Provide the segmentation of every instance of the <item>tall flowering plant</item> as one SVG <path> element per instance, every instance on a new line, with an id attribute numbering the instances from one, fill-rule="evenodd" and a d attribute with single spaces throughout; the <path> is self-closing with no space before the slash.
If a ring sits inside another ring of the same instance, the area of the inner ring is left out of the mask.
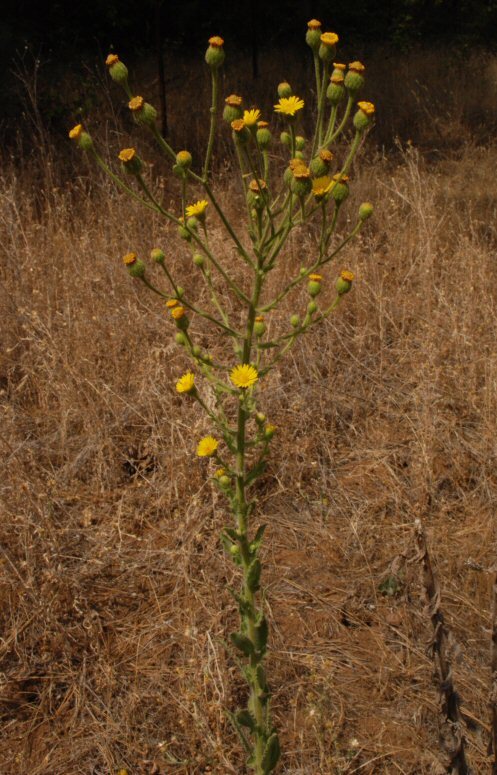
<path id="1" fill-rule="evenodd" d="M 210 479 L 229 504 L 234 521 L 222 531 L 222 544 L 240 573 L 240 588 L 230 591 L 239 608 L 239 629 L 231 634 L 229 645 L 248 685 L 246 706 L 228 714 L 247 754 L 247 766 L 258 775 L 272 773 L 280 757 L 280 742 L 270 715 L 270 687 L 264 664 L 268 641 L 268 625 L 261 592 L 262 564 L 260 554 L 265 525 L 255 526 L 257 504 L 250 492 L 265 469 L 271 442 L 277 430 L 260 408 L 265 379 L 297 341 L 333 313 L 351 288 L 355 277 L 350 269 L 341 269 L 331 293 L 320 294 L 327 283 L 322 272 L 358 233 L 374 209 L 369 203 L 361 204 L 354 227 L 344 239 L 336 237 L 340 211 L 349 194 L 349 171 L 374 114 L 374 104 L 356 99 L 364 83 L 364 67 L 359 61 L 346 65 L 335 61 L 338 35 L 322 31 L 319 20 L 309 21 L 306 40 L 313 54 L 317 103 L 313 137 L 307 141 L 296 130 L 307 103 L 285 82 L 279 84 L 274 112 L 283 125 L 277 152 L 269 150 L 275 145 L 269 123 L 263 119 L 259 108 L 244 109 L 242 98 L 234 93 L 224 99 L 223 119 L 230 124 L 246 206 L 245 224 L 230 222 L 211 185 L 211 165 L 220 111 L 219 75 L 225 56 L 223 38 L 212 36 L 205 57 L 213 81 L 209 136 L 202 165 L 196 165 L 187 149 L 176 152 L 158 130 L 156 108 L 130 90 L 127 67 L 112 53 L 106 61 L 111 78 L 124 89 L 134 120 L 153 135 L 179 182 L 176 212 L 163 206 L 144 176 L 144 166 L 135 148 L 125 148 L 119 152 L 120 170 L 112 170 L 100 155 L 89 133 L 79 124 L 68 133 L 129 196 L 176 226 L 191 255 L 193 267 L 208 289 L 209 305 L 203 306 L 181 286 L 161 246 L 151 250 L 150 259 L 163 273 L 167 289 L 161 288 L 149 266 L 133 251 L 122 259 L 129 273 L 162 299 L 176 333 L 176 342 L 191 362 L 191 369 L 176 379 L 176 392 L 201 406 L 213 431 L 197 441 L 196 456 L 211 459 Z M 284 249 L 294 228 L 316 223 L 318 236 L 314 252 L 293 278 L 283 274 L 280 290 L 272 296 L 267 289 L 269 276 L 278 271 Z M 241 272 L 225 264 L 210 246 L 209 229 L 213 210 L 239 258 Z M 302 314 L 294 314 L 276 335 L 271 316 L 289 294 L 305 289 L 308 299 Z M 207 326 L 226 343 L 225 362 L 218 361 L 198 343 Z M 336 156 L 332 149 L 340 138 L 346 151 Z"/>

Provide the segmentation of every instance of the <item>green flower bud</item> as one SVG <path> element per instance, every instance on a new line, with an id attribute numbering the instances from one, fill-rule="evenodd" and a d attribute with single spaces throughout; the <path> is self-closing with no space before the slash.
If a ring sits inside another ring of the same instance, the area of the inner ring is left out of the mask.
<path id="1" fill-rule="evenodd" d="M 145 274 L 145 270 L 146 268 L 144 263 L 141 259 L 136 259 L 132 264 L 128 265 L 128 271 L 130 275 L 135 278 L 143 278 Z"/>
<path id="2" fill-rule="evenodd" d="M 299 315 L 295 314 L 291 316 L 290 321 L 292 327 L 296 328 L 300 326 L 300 319 Z"/>
<path id="3" fill-rule="evenodd" d="M 322 31 L 321 26 L 321 22 L 315 19 L 311 19 L 307 24 L 308 28 L 306 34 L 306 42 L 315 53 L 317 53 L 321 44 L 321 37 Z"/>
<path id="4" fill-rule="evenodd" d="M 314 314 L 317 310 L 317 305 L 314 301 L 310 301 L 307 307 L 307 311 L 310 315 Z"/>
<path id="5" fill-rule="evenodd" d="M 255 334 L 259 337 L 263 335 L 266 331 L 266 327 L 263 316 L 259 316 L 255 318 L 254 329 Z"/>
<path id="6" fill-rule="evenodd" d="M 266 440 L 270 440 L 274 435 L 276 431 L 276 426 L 269 424 L 265 427 L 264 432 L 264 437 Z"/>
<path id="7" fill-rule="evenodd" d="M 315 297 L 321 292 L 321 284 L 319 281 L 311 280 L 308 284 L 307 289 L 310 296 L 314 298 Z"/>
<path id="8" fill-rule="evenodd" d="M 297 151 L 301 151 L 304 149 L 306 141 L 304 137 L 299 135 L 300 136 L 296 136 L 295 141 L 296 139 L 296 149 Z"/>
<path id="9" fill-rule="evenodd" d="M 365 221 L 370 218 L 373 214 L 374 209 L 372 204 L 368 202 L 360 204 L 359 213 L 359 218 L 361 221 Z"/>
<path id="10" fill-rule="evenodd" d="M 196 232 L 198 230 L 199 222 L 198 218 L 195 216 L 191 216 L 187 219 L 186 224 L 189 230 L 192 231 Z"/>
<path id="11" fill-rule="evenodd" d="M 88 151 L 93 147 L 93 142 L 89 134 L 85 132 L 82 125 L 79 124 L 69 131 L 69 138 L 77 142 L 78 146 L 83 150 Z"/>
<path id="12" fill-rule="evenodd" d="M 185 333 L 179 332 L 175 334 L 175 340 L 177 344 L 181 346 L 185 346 L 187 343 L 187 339 L 184 334 Z"/>
<path id="13" fill-rule="evenodd" d="M 326 95 L 327 98 L 330 103 L 335 106 L 339 104 L 345 97 L 346 91 L 344 84 L 344 78 L 342 74 L 336 76 L 332 75 L 331 80 L 327 88 Z"/>
<path id="14" fill-rule="evenodd" d="M 181 239 L 186 240 L 184 241 L 190 242 L 192 238 L 191 234 L 188 230 L 184 225 L 180 225 L 179 227 L 178 225 L 178 233 Z"/>
<path id="15" fill-rule="evenodd" d="M 258 412 L 255 417 L 257 423 L 260 425 L 264 424 L 266 420 L 267 419 L 265 414 L 261 412 Z"/>
<path id="16" fill-rule="evenodd" d="M 339 172 L 338 174 L 333 177 L 335 182 L 331 190 L 331 194 L 333 198 L 337 204 L 342 204 L 346 200 L 349 195 L 349 188 L 347 183 L 348 179 L 348 176 L 341 176 Z"/>
<path id="17" fill-rule="evenodd" d="M 362 101 L 357 103 L 359 109 L 354 116 L 353 120 L 353 124 L 357 131 L 362 132 L 370 125 L 375 111 L 375 107 L 373 103 L 365 101 Z"/>
<path id="18" fill-rule="evenodd" d="M 245 145 L 250 139 L 251 135 L 249 128 L 245 124 L 244 119 L 237 119 L 231 123 L 232 131 L 233 129 L 232 135 L 235 142 L 241 145 Z"/>
<path id="19" fill-rule="evenodd" d="M 176 157 L 176 161 L 178 165 L 182 168 L 186 170 L 190 169 L 192 162 L 192 156 L 190 152 L 186 150 L 182 150 L 177 153 Z"/>
<path id="20" fill-rule="evenodd" d="M 163 251 L 159 248 L 153 248 L 150 254 L 151 259 L 156 263 L 160 264 L 164 264 L 165 259 L 165 255 Z"/>
<path id="21" fill-rule="evenodd" d="M 238 556 L 240 552 L 240 548 L 239 548 L 238 544 L 233 544 L 232 546 L 231 544 L 229 551 L 232 556 Z M 223 478 L 227 478 L 229 477 L 225 477 Z M 229 478 L 228 481 L 229 483 Z"/>
<path id="22" fill-rule="evenodd" d="M 294 159 L 295 158 L 298 159 L 302 161 L 305 161 L 305 156 L 303 152 L 299 150 L 296 150 Z"/>
<path id="23" fill-rule="evenodd" d="M 335 287 L 339 296 L 343 295 L 349 292 L 352 286 L 352 283 L 354 279 L 354 275 L 351 271 L 347 270 L 342 270 L 342 271 L 338 279 L 337 279 Z"/>
<path id="24" fill-rule="evenodd" d="M 197 344 L 192 347 L 192 355 L 198 359 L 201 354 L 201 347 Z"/>
<path id="25" fill-rule="evenodd" d="M 280 135 L 280 140 L 282 144 L 288 147 L 291 147 L 291 137 L 289 133 L 285 131 L 282 131 Z"/>
<path id="26" fill-rule="evenodd" d="M 222 66 L 225 58 L 225 54 L 223 46 L 225 41 L 219 36 L 214 36 L 209 39 L 209 46 L 205 55 L 205 61 L 211 69 L 217 69 Z"/>
<path id="27" fill-rule="evenodd" d="M 138 124 L 146 125 L 154 128 L 157 118 L 157 110 L 150 104 L 145 102 L 142 96 L 136 96 L 129 101 L 128 106 L 132 112 L 135 120 Z"/>
<path id="28" fill-rule="evenodd" d="M 287 82 L 281 82 L 277 88 L 278 98 L 287 98 L 293 95 L 293 91 L 291 85 Z"/>
<path id="29" fill-rule="evenodd" d="M 257 143 L 260 149 L 263 150 L 267 149 L 271 143 L 272 139 L 272 136 L 268 126 L 267 122 L 261 121 L 258 124 L 258 128 L 256 133 L 256 137 Z"/>
<path id="30" fill-rule="evenodd" d="M 319 57 L 325 62 L 331 62 L 335 56 L 336 46 L 339 39 L 335 32 L 324 32 L 320 38 L 320 45 L 318 51 Z"/>
<path id="31" fill-rule="evenodd" d="M 296 177 L 294 172 L 292 174 L 292 179 L 290 184 L 290 188 L 293 193 L 300 198 L 302 198 L 309 194 L 312 189 L 312 182 L 309 176 L 300 176 Z"/>
<path id="32" fill-rule="evenodd" d="M 128 68 L 121 62 L 116 54 L 109 54 L 106 60 L 106 64 L 108 67 L 109 74 L 114 81 L 127 89 L 128 81 Z"/>
<path id="33" fill-rule="evenodd" d="M 197 253 L 193 255 L 193 263 L 199 268 L 204 266 L 205 260 L 204 256 L 198 253 Z"/>
<path id="34" fill-rule="evenodd" d="M 232 94 L 225 99 L 225 107 L 223 113 L 223 119 L 230 124 L 234 121 L 243 118 L 242 98 L 238 95 Z"/>
<path id="35" fill-rule="evenodd" d="M 219 484 L 223 489 L 227 489 L 231 486 L 231 481 L 229 477 L 225 475 L 222 475 L 219 479 Z"/>
<path id="36" fill-rule="evenodd" d="M 264 180 L 260 179 L 257 182 L 255 179 L 250 182 L 247 192 L 247 204 L 258 212 L 263 209 L 267 200 L 267 186 Z"/>
<path id="37" fill-rule="evenodd" d="M 360 62 L 356 61 L 349 64 L 349 68 L 344 80 L 344 86 L 352 97 L 356 96 L 364 84 L 365 79 L 364 76 L 365 66 Z"/>
<path id="38" fill-rule="evenodd" d="M 185 294 L 185 290 L 183 287 L 179 286 L 176 289 L 176 295 L 178 299 L 182 299 Z"/>

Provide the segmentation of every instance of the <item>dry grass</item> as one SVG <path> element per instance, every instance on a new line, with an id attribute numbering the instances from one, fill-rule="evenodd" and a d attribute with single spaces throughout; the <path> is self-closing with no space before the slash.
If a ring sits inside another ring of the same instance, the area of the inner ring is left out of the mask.
<path id="1" fill-rule="evenodd" d="M 171 384 L 186 364 L 159 303 L 125 275 L 117 259 L 131 247 L 164 244 L 189 293 L 202 294 L 184 248 L 174 234 L 115 194 L 103 180 L 91 187 L 85 174 L 39 196 L 28 178 L 5 173 L 0 211 L 2 344 L 0 370 L 2 497 L 0 591 L 2 634 L 0 771 L 6 775 L 106 775 L 125 765 L 133 773 L 242 773 L 242 760 L 222 707 L 234 708 L 243 685 L 221 642 L 237 617 L 227 587 L 233 580 L 232 565 L 221 552 L 218 536 L 228 514 L 207 483 L 205 467 L 193 458 L 194 441 L 207 427 L 201 413 L 176 397 Z M 494 563 L 497 436 L 496 269 L 497 148 L 468 146 L 456 158 L 428 165 L 411 148 L 395 168 L 379 157 L 356 177 L 349 214 L 365 196 L 376 203 L 376 218 L 343 258 L 359 279 L 338 313 L 315 336 L 304 339 L 272 377 L 264 397 L 264 410 L 279 429 L 270 471 L 258 490 L 260 518 L 269 523 L 264 569 L 271 628 L 269 667 L 275 692 L 274 711 L 283 741 L 282 773 L 308 775 L 444 772 L 437 740 L 438 697 L 426 648 L 431 624 L 424 613 L 413 539 L 414 518 L 423 517 L 443 593 L 442 606 L 460 651 L 453 668 L 468 729 L 468 755 L 477 773 L 488 771 L 489 637 L 491 578 L 485 571 Z M 296 269 L 312 247 L 306 231 L 299 233 L 281 262 L 282 272 Z M 235 218 L 240 206 L 238 192 L 226 174 L 222 197 Z M 306 301 L 298 294 L 270 325 L 279 326 Z M 213 239 L 228 261 L 232 259 L 218 224 Z"/>

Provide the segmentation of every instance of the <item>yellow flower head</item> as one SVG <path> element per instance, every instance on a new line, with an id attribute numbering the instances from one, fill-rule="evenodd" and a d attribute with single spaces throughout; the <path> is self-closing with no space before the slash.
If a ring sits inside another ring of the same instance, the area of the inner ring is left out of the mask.
<path id="1" fill-rule="evenodd" d="M 78 124 L 70 130 L 68 134 L 70 139 L 73 139 L 78 140 L 81 135 L 83 131 L 83 127 L 82 124 Z"/>
<path id="2" fill-rule="evenodd" d="M 219 48 L 223 46 L 224 44 L 224 39 L 219 36 L 212 36 L 208 41 L 211 46 L 215 48 Z"/>
<path id="3" fill-rule="evenodd" d="M 349 70 L 354 71 L 352 72 L 363 73 L 365 70 L 365 66 L 359 61 L 355 61 L 349 64 Z"/>
<path id="4" fill-rule="evenodd" d="M 346 183 L 350 180 L 348 175 L 343 175 L 340 173 L 338 173 L 333 176 L 333 181 L 336 183 Z"/>
<path id="5" fill-rule="evenodd" d="M 349 270 L 342 270 L 340 274 L 340 276 L 343 280 L 347 282 L 351 282 L 353 281 L 355 276 L 353 272 Z"/>
<path id="6" fill-rule="evenodd" d="M 320 41 L 326 46 L 334 46 L 339 42 L 339 37 L 336 33 L 332 32 L 326 32 L 321 35 Z"/>
<path id="7" fill-rule="evenodd" d="M 230 374 L 230 379 L 235 386 L 242 389 L 248 388 L 254 385 L 258 380 L 258 372 L 251 364 L 244 364 L 242 365 L 238 365 L 233 368 Z"/>
<path id="8" fill-rule="evenodd" d="M 176 306 L 171 310 L 171 314 L 174 319 L 176 320 L 180 320 L 185 314 L 185 308 L 181 306 Z"/>
<path id="9" fill-rule="evenodd" d="M 326 163 L 330 163 L 333 160 L 334 156 L 332 152 L 327 149 L 323 149 L 319 151 L 319 155 L 320 159 Z"/>
<path id="10" fill-rule="evenodd" d="M 338 85 L 342 85 L 344 82 L 344 76 L 341 74 L 335 74 L 337 75 L 332 75 L 330 79 L 331 83 Z"/>
<path id="11" fill-rule="evenodd" d="M 321 28 L 321 22 L 316 19 L 311 19 L 307 24 L 308 28 L 311 30 L 316 30 Z"/>
<path id="12" fill-rule="evenodd" d="M 255 322 L 264 322 L 264 318 L 265 319 L 263 315 L 260 315 L 255 317 Z"/>
<path id="13" fill-rule="evenodd" d="M 333 63 L 333 66 L 335 70 L 339 70 L 344 71 L 346 70 L 346 65 L 342 63 Z"/>
<path id="14" fill-rule="evenodd" d="M 176 389 L 178 393 L 188 393 L 194 390 L 195 386 L 195 375 L 191 372 L 187 372 L 177 381 L 176 385 Z"/>
<path id="15" fill-rule="evenodd" d="M 139 111 L 143 108 L 144 104 L 144 98 L 141 96 L 136 96 L 131 99 L 128 104 L 129 109 L 134 112 L 138 112 Z"/>
<path id="16" fill-rule="evenodd" d="M 135 263 L 137 259 L 137 254 L 133 252 L 130 252 L 123 257 L 123 263 L 127 266 L 129 266 Z"/>
<path id="17" fill-rule="evenodd" d="M 304 164 L 300 165 L 296 165 L 292 171 L 294 179 L 301 180 L 310 178 L 310 171 L 308 167 Z"/>
<path id="18" fill-rule="evenodd" d="M 208 205 L 208 201 L 204 200 L 200 200 L 195 203 L 186 207 L 186 213 L 187 217 L 199 217 L 203 215 Z"/>
<path id="19" fill-rule="evenodd" d="M 233 131 L 238 132 L 242 132 L 245 127 L 245 123 L 243 119 L 237 119 L 233 121 L 232 120 L 231 125 Z"/>
<path id="20" fill-rule="evenodd" d="M 228 106 L 233 107 L 240 107 L 242 103 L 242 97 L 238 95 L 233 94 L 225 98 L 225 102 Z"/>
<path id="21" fill-rule="evenodd" d="M 200 457 L 208 457 L 213 455 L 216 451 L 218 447 L 219 443 L 214 437 L 210 436 L 203 437 L 198 443 L 196 454 Z"/>
<path id="22" fill-rule="evenodd" d="M 252 127 L 256 125 L 258 120 L 261 115 L 260 109 L 252 109 L 250 110 L 245 110 L 243 114 L 243 121 L 247 127 Z"/>
<path id="23" fill-rule="evenodd" d="M 323 278 L 322 275 L 314 273 L 309 275 L 309 279 L 312 281 L 321 282 Z"/>
<path id="24" fill-rule="evenodd" d="M 218 479 L 225 475 L 225 473 L 226 473 L 224 468 L 219 468 L 214 472 L 213 476 Z"/>
<path id="25" fill-rule="evenodd" d="M 177 153 L 176 158 L 177 163 L 181 165 L 191 164 L 192 158 L 192 157 L 189 151 L 185 150 L 182 150 Z"/>
<path id="26" fill-rule="evenodd" d="M 105 62 L 106 66 L 110 67 L 117 63 L 119 61 L 119 57 L 115 54 L 109 54 L 107 57 Z"/>
<path id="27" fill-rule="evenodd" d="M 375 106 L 373 103 L 366 101 L 361 101 L 357 103 L 358 108 L 368 116 L 372 116 L 375 112 Z"/>
<path id="28" fill-rule="evenodd" d="M 132 161 L 132 160 L 136 155 L 136 150 L 133 148 L 127 148 L 121 150 L 118 156 L 119 160 L 126 163 Z"/>
<path id="29" fill-rule="evenodd" d="M 290 116 L 294 116 L 297 111 L 301 110 L 304 106 L 304 100 L 297 97 L 296 95 L 286 98 L 280 98 L 277 105 L 274 105 L 275 112 Z"/>
<path id="30" fill-rule="evenodd" d="M 312 190 L 315 197 L 319 198 L 323 198 L 330 190 L 333 184 L 333 182 L 331 178 L 327 176 L 324 176 L 316 178 L 312 181 Z"/>
<path id="31" fill-rule="evenodd" d="M 171 309 L 177 306 L 178 304 L 178 300 L 176 299 L 170 299 L 165 303 L 166 308 Z"/>
<path id="32" fill-rule="evenodd" d="M 302 159 L 296 158 L 292 158 L 289 163 L 289 166 L 292 171 L 298 168 L 299 167 L 306 167 L 305 163 Z"/>
<path id="33" fill-rule="evenodd" d="M 262 179 L 254 179 L 250 182 L 249 187 L 249 189 L 255 193 L 259 193 L 263 191 L 263 190 L 267 188 L 267 186 L 266 182 Z"/>

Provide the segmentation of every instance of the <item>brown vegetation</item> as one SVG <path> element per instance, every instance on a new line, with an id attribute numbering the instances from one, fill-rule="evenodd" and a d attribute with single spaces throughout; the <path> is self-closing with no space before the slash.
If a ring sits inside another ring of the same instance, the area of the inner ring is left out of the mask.
<path id="1" fill-rule="evenodd" d="M 176 396 L 172 384 L 185 365 L 160 302 L 128 278 L 118 259 L 130 249 L 165 246 L 188 291 L 202 294 L 193 266 L 175 232 L 128 202 L 82 162 L 79 177 L 40 192 L 29 174 L 4 173 L 0 203 L 2 345 L 0 371 L 2 476 L 1 573 L 0 771 L 6 775 L 105 775 L 125 766 L 132 773 L 242 773 L 242 758 L 222 708 L 234 708 L 243 685 L 221 642 L 237 617 L 228 590 L 234 573 L 218 542 L 227 512 L 206 481 L 206 466 L 193 457 L 195 439 L 209 428 L 198 410 Z M 429 654 L 430 622 L 424 608 L 413 530 L 415 517 L 422 517 L 442 593 L 443 612 L 458 649 L 452 655 L 452 673 L 466 727 L 466 754 L 476 773 L 489 772 L 491 567 L 495 560 L 497 369 L 496 148 L 469 144 L 443 160 L 428 163 L 409 145 L 395 166 L 380 157 L 361 165 L 347 209 L 350 214 L 365 197 L 376 204 L 375 218 L 325 279 L 330 286 L 344 261 L 358 276 L 352 294 L 318 333 L 303 340 L 270 379 L 263 402 L 268 418 L 279 427 L 269 472 L 258 494 L 260 520 L 268 523 L 265 575 L 271 629 L 269 667 L 275 692 L 274 712 L 283 742 L 282 772 L 294 775 L 345 773 L 444 773 L 445 765 L 438 743 L 439 698 Z M 312 247 L 312 238 L 302 230 L 281 260 L 281 272 L 296 271 Z M 222 198 L 234 218 L 242 202 L 229 170 L 221 173 Z M 280 326 L 306 303 L 297 293 L 271 324 Z M 227 262 L 233 260 L 217 222 L 212 237 Z"/>

